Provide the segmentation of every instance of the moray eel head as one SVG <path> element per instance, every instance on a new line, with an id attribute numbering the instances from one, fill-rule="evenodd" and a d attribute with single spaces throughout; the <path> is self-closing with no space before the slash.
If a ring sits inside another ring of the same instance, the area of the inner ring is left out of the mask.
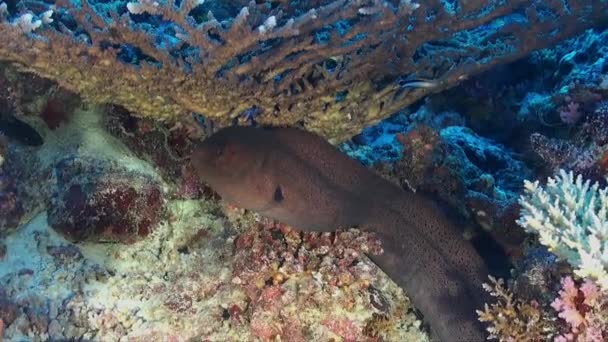
<path id="1" fill-rule="evenodd" d="M 275 183 L 268 177 L 264 177 L 262 170 L 266 161 L 262 152 L 262 146 L 267 137 L 259 130 L 244 129 L 240 127 L 232 127 L 221 130 L 198 145 L 192 154 L 191 161 L 199 177 L 203 180 L 225 200 L 237 206 L 260 212 L 266 211 L 277 204 L 276 198 L 282 196 Z"/>

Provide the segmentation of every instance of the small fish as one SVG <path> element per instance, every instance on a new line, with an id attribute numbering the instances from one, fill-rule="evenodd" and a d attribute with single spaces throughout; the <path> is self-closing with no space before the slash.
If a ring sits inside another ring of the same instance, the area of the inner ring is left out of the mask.
<path id="1" fill-rule="evenodd" d="M 401 80 L 398 82 L 400 87 L 403 88 L 424 88 L 431 89 L 436 87 L 439 86 L 439 81 L 435 80 L 426 79 L 420 78 L 413 78 L 415 79 Z"/>
<path id="2" fill-rule="evenodd" d="M 39 146 L 43 144 L 43 139 L 41 135 L 33 128 L 28 124 L 13 117 L 4 117 L 0 116 L 0 131 L 3 135 L 20 143 L 29 146 Z"/>

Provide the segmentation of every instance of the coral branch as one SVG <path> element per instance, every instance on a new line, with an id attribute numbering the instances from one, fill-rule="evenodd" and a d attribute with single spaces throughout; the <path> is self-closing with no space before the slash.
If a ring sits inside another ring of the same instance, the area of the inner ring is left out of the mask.
<path id="1" fill-rule="evenodd" d="M 418 4 L 411 1 L 351 0 L 330 0 L 280 4 L 275 6 L 239 1 L 240 10 L 234 9 L 233 18 L 217 19 L 211 11 L 202 17 L 199 10 L 213 1 L 200 0 L 168 1 L 141 0 L 124 4 L 111 4 L 83 1 L 58 0 L 54 6 L 39 4 L 30 12 L 11 13 L 5 4 L 0 11 L 0 60 L 17 63 L 24 69 L 52 79 L 92 102 L 109 102 L 121 105 L 139 115 L 162 120 L 177 120 L 196 112 L 224 125 L 254 107 L 259 113 L 255 120 L 262 124 L 302 125 L 327 137 L 341 140 L 382 119 L 433 91 L 443 90 L 495 65 L 511 61 L 600 23 L 608 12 L 608 1 L 546 1 L 448 1 L 432 0 Z M 436 87 L 412 90 L 403 86 L 403 81 L 414 77 L 432 78 Z"/>
<path id="2" fill-rule="evenodd" d="M 581 175 L 575 177 L 573 173 L 560 170 L 560 175 L 554 178 L 549 178 L 545 187 L 540 186 L 538 181 L 534 182 L 525 181 L 525 193 L 520 200 L 522 207 L 521 215 L 517 223 L 527 231 L 538 234 L 540 243 L 546 246 L 559 257 L 569 262 L 575 269 L 574 273 L 583 278 L 588 277 L 596 280 L 603 289 L 608 289 L 608 188 L 600 188 L 599 182 L 592 183 L 588 180 L 584 181 Z"/>

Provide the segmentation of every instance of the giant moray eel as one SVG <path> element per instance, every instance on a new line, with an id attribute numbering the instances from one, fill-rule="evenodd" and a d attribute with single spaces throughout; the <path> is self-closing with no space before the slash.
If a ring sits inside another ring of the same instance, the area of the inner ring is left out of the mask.
<path id="1" fill-rule="evenodd" d="M 342 153 L 319 136 L 293 128 L 278 128 L 264 129 L 240 127 L 232 127 L 221 130 L 203 142 L 194 150 L 191 160 L 200 178 L 206 182 L 226 201 L 306 231 L 326 231 L 341 227 L 356 227 L 377 233 L 382 242 L 385 253 L 370 258 L 386 273 L 406 290 L 414 306 L 420 310 L 431 327 L 432 335 L 442 341 L 484 341 L 484 331 L 475 314 L 475 309 L 483 306 L 485 296 L 481 286 L 488 273 L 483 260 L 434 204 L 424 197 L 404 190 L 380 177 Z"/>

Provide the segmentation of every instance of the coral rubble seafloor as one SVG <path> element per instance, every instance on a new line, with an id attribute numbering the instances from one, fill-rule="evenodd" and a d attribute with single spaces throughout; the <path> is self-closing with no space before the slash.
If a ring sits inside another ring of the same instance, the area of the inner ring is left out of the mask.
<path id="1" fill-rule="evenodd" d="M 197 177 L 187 160 L 196 142 L 229 125 L 296 126 L 319 134 L 339 146 L 342 151 L 407 190 L 428 194 L 441 201 L 492 269 L 484 288 L 494 298 L 477 312 L 490 338 L 505 341 L 608 341 L 608 179 L 608 1 L 410 1 L 352 0 L 282 1 L 16 1 L 0 1 L 0 341 L 84 340 L 114 341 L 430 341 L 428 323 L 409 302 L 406 289 L 399 288 L 366 257 L 382 252 L 382 243 L 374 235 L 353 228 L 329 233 L 306 233 L 225 203 Z"/>

